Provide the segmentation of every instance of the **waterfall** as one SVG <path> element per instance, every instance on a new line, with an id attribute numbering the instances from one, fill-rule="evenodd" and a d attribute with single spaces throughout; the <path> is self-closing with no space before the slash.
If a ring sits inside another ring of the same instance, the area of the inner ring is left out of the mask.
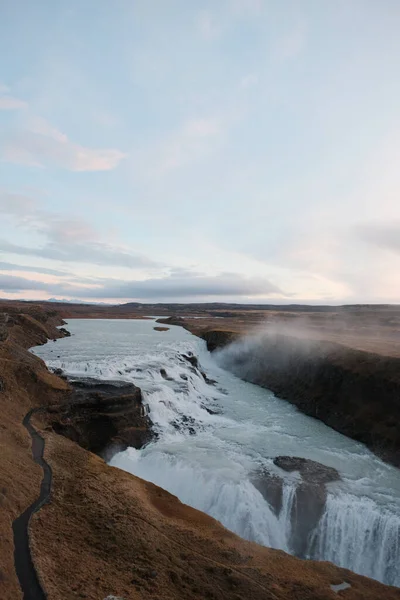
<path id="1" fill-rule="evenodd" d="M 295 550 L 294 538 L 298 529 L 292 522 L 299 479 L 275 467 L 272 459 L 279 455 L 300 456 L 336 468 L 341 474 L 342 482 L 330 485 L 322 515 L 313 530 L 301 534 L 308 537 L 301 546 L 305 558 L 328 561 L 389 584 L 400 586 L 400 493 L 399 470 L 383 463 L 362 445 L 339 434 L 321 423 L 302 414 L 291 405 L 277 398 L 267 390 L 251 385 L 220 368 L 206 351 L 203 343 L 180 328 L 174 328 L 162 335 L 152 332 L 153 322 L 78 322 L 67 324 L 74 335 L 57 342 L 57 350 L 50 344 L 34 350 L 53 368 L 62 368 L 68 375 L 132 381 L 141 388 L 157 436 L 156 440 L 141 450 L 130 448 L 114 456 L 111 464 L 152 482 L 175 494 L 183 502 L 205 512 L 242 537 L 266 546 L 290 552 Z M 252 482 L 256 473 L 269 473 L 282 482 L 282 501 L 272 507 Z M 194 367 L 188 357 L 198 356 L 200 367 Z M 208 378 L 216 381 L 210 385 Z"/>
<path id="2" fill-rule="evenodd" d="M 396 515 L 387 511 L 382 511 L 375 502 L 366 497 L 358 498 L 350 494 L 333 495 L 329 493 L 324 513 L 310 540 L 309 553 L 309 558 L 320 560 L 327 560 L 363 575 L 369 576 L 392 585 L 400 586 L 400 518 Z"/>
<path id="3" fill-rule="evenodd" d="M 170 454 L 172 449 L 170 445 L 167 451 L 138 451 L 131 448 L 114 456 L 110 464 L 131 472 L 162 487 L 180 498 L 181 501 L 208 514 L 218 520 L 229 529 L 244 538 L 266 546 L 289 551 L 290 519 L 286 518 L 291 510 L 295 490 L 285 485 L 281 514 L 277 517 L 262 496 L 249 480 L 236 476 L 233 467 L 227 464 L 224 469 L 215 469 L 203 468 L 200 464 L 196 465 Z"/>

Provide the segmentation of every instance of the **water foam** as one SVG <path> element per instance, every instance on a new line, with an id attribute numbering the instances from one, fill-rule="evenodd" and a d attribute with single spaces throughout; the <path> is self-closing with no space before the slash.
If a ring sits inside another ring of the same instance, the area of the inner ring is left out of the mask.
<path id="1" fill-rule="evenodd" d="M 400 563 L 400 518 L 396 515 L 379 508 L 375 502 L 366 497 L 358 498 L 350 494 L 333 495 L 329 493 L 324 513 L 310 541 L 309 557 L 319 560 L 329 560 L 340 566 L 348 568 L 360 574 L 374 578 L 392 585 L 400 585 L 399 567 Z"/>

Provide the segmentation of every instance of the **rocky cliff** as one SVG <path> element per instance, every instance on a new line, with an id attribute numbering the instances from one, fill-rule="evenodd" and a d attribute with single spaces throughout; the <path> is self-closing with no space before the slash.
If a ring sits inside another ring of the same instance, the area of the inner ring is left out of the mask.
<path id="1" fill-rule="evenodd" d="M 32 461 L 31 438 L 22 423 L 26 413 L 36 406 L 45 406 L 45 412 L 32 416 L 32 425 L 45 441 L 44 457 L 52 471 L 50 503 L 42 506 L 29 523 L 29 541 L 33 562 L 46 597 L 50 600 L 81 599 L 99 600 L 115 598 L 150 600 L 197 599 L 270 600 L 332 600 L 341 597 L 351 600 L 400 600 L 400 589 L 388 587 L 327 563 L 308 562 L 242 540 L 208 516 L 180 503 L 178 499 L 154 485 L 107 465 L 101 458 L 67 437 L 54 432 L 54 420 L 48 418 L 49 411 L 70 400 L 72 387 L 62 378 L 49 372 L 42 361 L 26 351 L 26 347 L 60 335 L 51 316 L 18 315 L 13 323 L 5 322 L 4 337 L 0 344 L 1 409 L 0 414 L 1 485 L 0 490 L 0 586 L 4 600 L 23 598 L 14 567 L 14 550 L 12 523 L 19 514 L 38 497 L 42 478 L 41 468 Z M 64 425 L 71 418 L 73 428 L 88 420 L 87 412 L 75 418 L 66 407 L 68 415 L 61 415 Z M 336 593 L 345 582 L 347 588 Z M 123 411 L 121 402 L 117 410 Z"/>
<path id="2" fill-rule="evenodd" d="M 400 430 L 398 426 L 400 419 L 400 358 L 381 355 L 354 349 L 337 343 L 286 334 L 266 334 L 239 340 L 221 355 L 222 363 L 242 378 L 272 390 L 276 395 L 294 404 L 305 414 L 319 419 L 336 430 L 365 444 L 384 459 L 400 467 Z M 209 331 L 199 334 L 205 339 L 210 350 L 223 347 L 238 336 L 232 332 Z"/>

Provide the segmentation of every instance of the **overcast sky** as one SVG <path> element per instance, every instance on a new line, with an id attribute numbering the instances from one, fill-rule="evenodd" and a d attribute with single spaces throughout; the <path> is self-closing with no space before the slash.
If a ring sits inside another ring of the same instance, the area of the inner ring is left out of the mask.
<path id="1" fill-rule="evenodd" d="M 400 302 L 400 0 L 75 0 L 0 0 L 0 296 L 14 298 L 73 298 L 98 301 L 195 301 L 351 303 L 358 302 Z"/>

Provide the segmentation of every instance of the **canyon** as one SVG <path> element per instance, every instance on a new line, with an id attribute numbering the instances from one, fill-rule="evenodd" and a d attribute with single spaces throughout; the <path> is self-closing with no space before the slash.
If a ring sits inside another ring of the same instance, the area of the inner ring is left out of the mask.
<path id="1" fill-rule="evenodd" d="M 303 561 L 278 550 L 274 550 L 243 540 L 210 517 L 181 503 L 177 498 L 157 486 L 107 464 L 102 454 L 110 445 L 141 447 L 148 442 L 151 426 L 143 408 L 139 388 L 109 382 L 100 384 L 89 381 L 67 381 L 62 373 L 51 373 L 41 359 L 28 352 L 28 348 L 61 337 L 62 312 L 45 307 L 22 303 L 3 307 L 0 344 L 2 409 L 0 417 L 2 468 L 0 533 L 2 541 L 0 582 L 5 599 L 22 597 L 15 569 L 12 523 L 38 497 L 42 478 L 41 468 L 32 460 L 30 435 L 22 423 L 29 410 L 43 406 L 45 410 L 32 415 L 32 425 L 45 440 L 44 458 L 51 467 L 53 476 L 50 502 L 43 506 L 32 518 L 29 525 L 29 542 L 34 566 L 47 598 L 80 598 L 101 599 L 113 596 L 124 598 L 268 598 L 329 599 L 339 597 L 350 598 L 400 598 L 400 591 L 325 562 Z M 187 326 L 205 336 L 207 331 L 219 331 L 200 319 L 193 319 Z M 230 341 L 241 332 L 227 329 Z M 214 343 L 219 334 L 213 334 Z"/>

